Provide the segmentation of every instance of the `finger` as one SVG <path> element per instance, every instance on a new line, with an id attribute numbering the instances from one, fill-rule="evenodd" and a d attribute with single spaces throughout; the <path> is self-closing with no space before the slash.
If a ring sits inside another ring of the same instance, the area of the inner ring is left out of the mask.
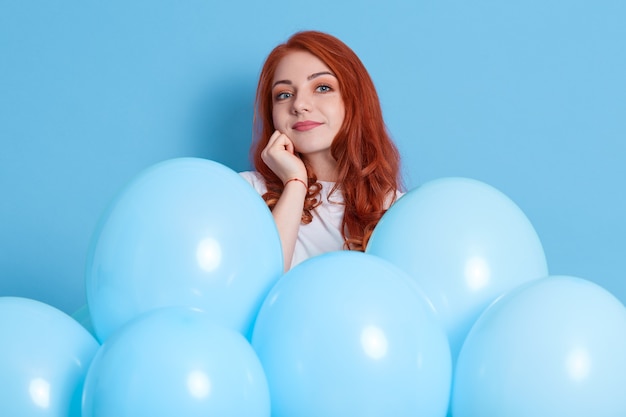
<path id="1" fill-rule="evenodd" d="M 270 137 L 268 140 L 268 142 L 264 148 L 261 155 L 265 159 L 266 155 L 267 156 L 271 149 L 273 149 L 276 145 L 276 143 L 281 134 L 277 129 Z"/>
<path id="2" fill-rule="evenodd" d="M 282 134 L 280 131 L 276 130 L 270 137 L 266 146 L 267 147 L 273 146 L 278 139 L 279 139 Z"/>
<path id="3" fill-rule="evenodd" d="M 286 135 L 282 135 L 284 138 L 284 142 L 285 150 L 292 154 L 295 154 L 295 148 L 293 143 Z"/>
<path id="4" fill-rule="evenodd" d="M 265 149 L 269 152 L 273 150 L 280 151 L 286 151 L 293 155 L 295 152 L 295 148 L 292 142 L 288 136 L 277 131 L 270 137 L 270 139 Z"/>

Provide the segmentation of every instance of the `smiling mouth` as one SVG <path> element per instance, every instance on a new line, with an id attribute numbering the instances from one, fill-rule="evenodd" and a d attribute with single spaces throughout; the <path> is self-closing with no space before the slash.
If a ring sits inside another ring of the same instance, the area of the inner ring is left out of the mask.
<path id="1" fill-rule="evenodd" d="M 298 122 L 292 126 L 292 129 L 298 131 L 307 131 L 315 128 L 316 127 L 321 125 L 322 123 L 311 121 L 301 121 L 303 122 Z"/>

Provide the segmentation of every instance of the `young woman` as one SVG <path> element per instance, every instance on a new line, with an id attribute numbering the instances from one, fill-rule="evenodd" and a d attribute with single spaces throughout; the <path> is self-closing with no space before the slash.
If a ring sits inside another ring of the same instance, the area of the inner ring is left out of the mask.
<path id="1" fill-rule="evenodd" d="M 374 228 L 386 210 L 401 194 L 400 162 L 398 152 L 386 130 L 378 97 L 372 81 L 361 61 L 349 47 L 333 36 L 315 31 L 295 33 L 287 42 L 276 47 L 269 55 L 262 69 L 257 90 L 255 112 L 255 141 L 251 149 L 255 171 L 240 173 L 261 194 L 271 210 L 281 239 L 286 270 L 307 258 L 331 251 L 346 249 L 363 251 Z"/>

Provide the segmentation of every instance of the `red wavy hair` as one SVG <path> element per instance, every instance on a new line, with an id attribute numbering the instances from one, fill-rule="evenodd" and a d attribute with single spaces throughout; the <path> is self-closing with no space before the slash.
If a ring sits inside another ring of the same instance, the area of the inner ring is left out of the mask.
<path id="1" fill-rule="evenodd" d="M 276 47 L 266 59 L 259 78 L 256 97 L 254 120 L 254 143 L 251 150 L 255 168 L 265 180 L 268 191 L 263 197 L 270 209 L 274 207 L 284 188 L 282 182 L 262 160 L 261 155 L 275 129 L 272 116 L 272 82 L 277 67 L 282 58 L 294 51 L 307 51 L 325 63 L 337 77 L 340 92 L 344 103 L 345 113 L 343 124 L 331 146 L 331 154 L 336 159 L 338 168 L 336 186 L 343 193 L 345 209 L 342 227 L 345 249 L 363 251 L 374 228 L 390 204 L 395 199 L 397 190 L 401 189 L 400 164 L 399 154 L 386 129 L 376 89 L 366 69 L 356 54 L 340 40 L 328 34 L 315 31 L 305 31 L 294 34 L 287 42 Z M 319 202 L 318 198 L 321 188 L 314 173 L 307 166 L 309 187 L 302 216 L 303 225 L 312 221 L 312 210 Z"/>

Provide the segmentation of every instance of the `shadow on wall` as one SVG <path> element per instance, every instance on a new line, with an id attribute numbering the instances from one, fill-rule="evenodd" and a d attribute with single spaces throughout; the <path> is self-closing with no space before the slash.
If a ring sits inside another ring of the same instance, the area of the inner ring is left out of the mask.
<path id="1" fill-rule="evenodd" d="M 192 130 L 189 134 L 195 156 L 210 159 L 223 164 L 238 172 L 251 169 L 249 154 L 252 138 L 252 130 L 254 99 L 256 88 L 256 80 L 254 74 L 238 75 L 231 74 L 214 77 L 215 82 L 203 92 L 191 112 L 192 120 L 190 124 Z"/>

